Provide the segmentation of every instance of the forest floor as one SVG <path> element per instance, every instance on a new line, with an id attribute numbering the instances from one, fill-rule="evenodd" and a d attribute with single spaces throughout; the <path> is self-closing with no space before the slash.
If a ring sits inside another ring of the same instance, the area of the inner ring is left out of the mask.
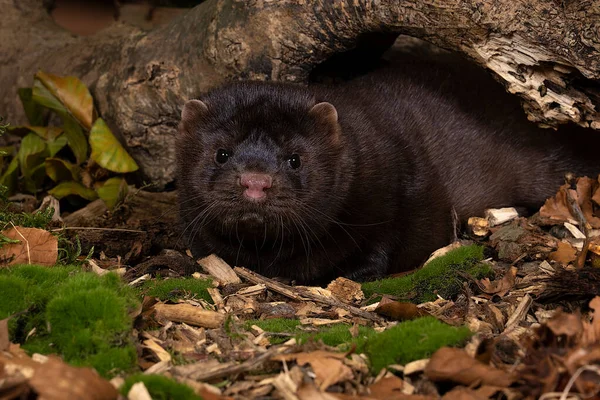
<path id="1" fill-rule="evenodd" d="M 592 398 L 600 391 L 600 317 L 594 318 L 600 303 L 600 180 L 582 178 L 565 185 L 534 215 L 525 219 L 509 209 L 493 210 L 484 218 L 472 218 L 458 241 L 434 254 L 424 267 L 412 273 L 361 284 L 340 277 L 325 288 L 290 285 L 227 264 L 215 255 L 196 261 L 187 254 L 176 231 L 175 193 L 153 193 L 131 189 L 125 202 L 110 213 L 100 199 L 58 221 L 58 212 L 46 230 L 15 225 L 2 233 L 16 242 L 2 246 L 2 258 L 15 256 L 6 268 L 0 268 L 1 313 L 11 303 L 13 313 L 0 322 L 0 399 L 34 398 L 55 399 L 115 399 L 122 395 L 132 399 L 156 398 L 253 399 L 401 399 Z M 57 259 L 52 253 L 77 237 L 82 246 L 67 267 L 22 266 Z"/>

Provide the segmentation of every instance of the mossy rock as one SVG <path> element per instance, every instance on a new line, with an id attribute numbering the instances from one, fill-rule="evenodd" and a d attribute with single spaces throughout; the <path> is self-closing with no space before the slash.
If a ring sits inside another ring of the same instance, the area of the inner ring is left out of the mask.
<path id="1" fill-rule="evenodd" d="M 469 245 L 452 250 L 445 255 L 432 260 L 429 264 L 411 274 L 397 278 L 390 278 L 362 283 L 363 294 L 368 298 L 376 294 L 380 295 L 385 294 L 395 296 L 401 299 L 408 300 L 418 304 L 436 299 L 438 295 L 444 298 L 453 298 L 460 292 L 464 279 L 460 273 L 465 273 L 477 279 L 493 276 L 493 271 L 489 265 L 482 263 L 483 257 L 483 247 L 478 245 Z"/>

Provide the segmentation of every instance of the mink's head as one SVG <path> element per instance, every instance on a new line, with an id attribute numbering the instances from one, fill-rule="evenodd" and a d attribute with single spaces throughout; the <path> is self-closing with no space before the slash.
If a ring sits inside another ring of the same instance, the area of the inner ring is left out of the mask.
<path id="1" fill-rule="evenodd" d="M 344 138 L 339 125 L 337 111 L 331 103 L 319 102 L 305 89 L 292 85 L 247 82 L 235 84 L 218 89 L 197 100 L 190 100 L 184 106 L 177 142 L 178 184 L 180 195 L 180 212 L 188 235 L 207 229 L 214 234 L 230 240 L 234 245 L 243 240 L 250 240 L 261 245 L 276 242 L 279 238 L 302 236 L 302 240 L 311 239 L 324 232 L 341 206 L 340 193 L 344 193 L 348 179 L 344 174 Z"/>

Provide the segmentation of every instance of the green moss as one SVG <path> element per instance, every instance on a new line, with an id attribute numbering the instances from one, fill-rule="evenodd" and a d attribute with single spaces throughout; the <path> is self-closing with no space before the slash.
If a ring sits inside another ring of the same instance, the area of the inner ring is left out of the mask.
<path id="1" fill-rule="evenodd" d="M 254 324 L 267 332 L 274 333 L 288 333 L 293 334 L 296 330 L 299 325 L 300 325 L 300 321 L 296 319 L 274 318 L 273 319 L 257 320 L 249 320 L 244 323 L 245 329 L 250 329 Z"/>
<path id="2" fill-rule="evenodd" d="M 397 278 L 391 278 L 370 282 L 363 283 L 362 288 L 367 298 L 375 294 L 387 294 L 418 303 L 435 300 L 437 294 L 447 299 L 453 297 L 459 293 L 463 280 L 458 272 L 464 272 L 478 279 L 492 275 L 491 267 L 479 262 L 483 259 L 483 247 L 476 245 L 471 245 L 458 248 L 441 257 L 434 259 L 426 266 L 409 275 Z"/>
<path id="3" fill-rule="evenodd" d="M 138 374 L 128 377 L 121 389 L 121 394 L 126 397 L 128 393 L 133 385 L 138 382 L 143 382 L 152 398 L 155 400 L 203 400 L 200 396 L 196 395 L 193 390 L 189 387 L 163 376 L 157 375 L 151 375 Z"/>
<path id="4" fill-rule="evenodd" d="M 156 279 L 146 282 L 141 288 L 143 293 L 149 296 L 157 297 L 163 301 L 171 300 L 175 300 L 188 297 L 193 297 L 200 298 L 212 303 L 212 299 L 207 290 L 208 288 L 212 287 L 212 282 L 209 280 L 202 280 L 191 278 L 175 278 L 171 279 Z"/>
<path id="5" fill-rule="evenodd" d="M 28 281 L 20 277 L 0 276 L 0 293 L 2 293 L 2 299 L 0 302 L 0 319 L 3 319 L 18 312 L 27 309 L 27 302 L 25 296 L 27 292 Z"/>
<path id="6" fill-rule="evenodd" d="M 124 284 L 116 274 L 108 274 L 101 277 L 92 273 L 82 272 L 76 267 L 68 266 L 51 268 L 27 265 L 0 270 L 0 291 L 11 295 L 0 297 L 0 313 L 9 315 L 19 311 L 28 310 L 11 321 L 11 339 L 23 343 L 23 348 L 31 352 L 54 353 L 61 355 L 67 362 L 76 365 L 94 366 L 102 376 L 111 376 L 118 372 L 131 370 L 136 364 L 136 352 L 131 340 L 132 320 L 127 313 L 137 305 L 136 292 Z M 24 342 L 26 334 L 35 328 L 36 334 Z"/>
<path id="7" fill-rule="evenodd" d="M 435 351 L 444 346 L 458 346 L 463 344 L 472 334 L 467 327 L 454 327 L 447 325 L 432 317 L 425 317 L 409 321 L 403 322 L 383 332 L 370 336 L 365 342 L 365 352 L 369 357 L 373 371 L 377 373 L 384 367 L 391 364 L 405 364 L 411 361 L 429 357 Z"/>
<path id="8" fill-rule="evenodd" d="M 336 347 L 341 346 L 343 350 L 349 349 L 353 344 L 356 345 L 356 351 L 360 353 L 364 351 L 364 345 L 368 339 L 377 333 L 374 329 L 369 327 L 359 326 L 357 337 L 352 337 L 350 330 L 351 326 L 346 324 L 336 324 L 321 329 L 321 331 L 317 333 L 303 332 L 298 334 L 296 337 L 301 344 L 309 340 L 320 341 L 329 346 Z"/>

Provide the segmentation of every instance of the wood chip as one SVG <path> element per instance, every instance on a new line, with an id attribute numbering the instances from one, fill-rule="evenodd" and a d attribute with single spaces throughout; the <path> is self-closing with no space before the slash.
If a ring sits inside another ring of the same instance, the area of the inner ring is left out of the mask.
<path id="1" fill-rule="evenodd" d="M 584 233 L 579 230 L 576 226 L 568 222 L 565 222 L 564 225 L 567 230 L 572 234 L 574 238 L 579 239 L 585 239 L 586 237 Z"/>
<path id="2" fill-rule="evenodd" d="M 478 217 L 470 217 L 468 220 L 468 227 L 469 231 L 474 235 L 479 237 L 483 237 L 487 236 L 490 232 L 489 227 L 489 223 L 487 219 Z"/>
<path id="3" fill-rule="evenodd" d="M 222 259 L 214 254 L 196 261 L 203 269 L 217 280 L 223 284 L 237 284 L 242 283 L 240 279 L 229 265 Z"/>
<path id="4" fill-rule="evenodd" d="M 509 207 L 510 208 L 491 209 L 485 210 L 484 214 L 488 221 L 491 228 L 492 227 L 497 226 L 516 218 L 520 215 L 515 208 Z"/>
<path id="5" fill-rule="evenodd" d="M 365 298 L 360 284 L 349 279 L 343 277 L 339 277 L 330 283 L 326 288 L 332 293 L 334 297 L 343 302 L 349 304 L 357 304 L 362 302 Z"/>
<path id="6" fill-rule="evenodd" d="M 190 325 L 208 328 L 216 328 L 221 327 L 225 319 L 225 315 L 217 312 L 202 309 L 189 304 L 176 304 L 172 305 L 166 304 L 156 304 L 154 307 L 157 318 L 175 322 L 183 322 Z"/>
<path id="7" fill-rule="evenodd" d="M 143 382 L 138 382 L 133 385 L 127 395 L 128 400 L 152 400 L 152 398 L 149 393 Z"/>
<path id="8" fill-rule="evenodd" d="M 424 371 L 429 362 L 429 359 L 420 359 L 422 360 L 418 360 L 411 362 L 407 363 L 404 367 L 404 375 L 411 375 L 416 373 L 420 373 Z"/>
<path id="9" fill-rule="evenodd" d="M 532 297 L 527 294 L 522 297 L 520 302 L 516 309 L 513 313 L 509 318 L 506 325 L 505 331 L 511 329 L 516 326 L 522 321 L 524 320 L 530 308 L 533 301 Z"/>

